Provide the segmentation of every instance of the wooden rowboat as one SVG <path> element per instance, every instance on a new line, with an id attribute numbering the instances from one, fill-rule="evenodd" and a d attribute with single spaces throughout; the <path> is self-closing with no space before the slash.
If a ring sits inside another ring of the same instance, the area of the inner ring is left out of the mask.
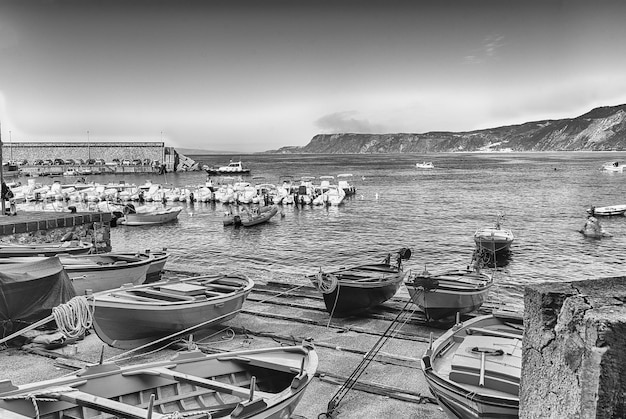
<path id="1" fill-rule="evenodd" d="M 48 257 L 60 254 L 88 254 L 93 248 L 93 244 L 80 241 L 65 241 L 67 242 L 51 243 L 43 243 L 39 244 L 35 243 L 29 244 L 0 244 L 0 258 L 11 257 L 44 256 Z"/>
<path id="2" fill-rule="evenodd" d="M 433 275 L 426 271 L 411 276 L 405 283 L 412 300 L 424 313 L 427 319 L 435 321 L 454 318 L 457 313 L 464 314 L 477 310 L 483 303 L 493 283 L 493 277 L 483 272 L 471 269 L 466 270 L 455 270 Z"/>
<path id="3" fill-rule="evenodd" d="M 409 248 L 402 248 L 396 255 L 393 261 L 390 254 L 383 263 L 359 265 L 349 268 L 343 268 L 329 272 L 324 272 L 320 269 L 318 274 L 306 276 L 316 288 L 322 292 L 327 311 L 333 316 L 344 317 L 359 314 L 381 304 L 394 296 L 400 287 L 406 274 L 402 269 L 402 260 L 408 260 L 412 254 Z"/>
<path id="4" fill-rule="evenodd" d="M 422 368 L 431 392 L 436 398 L 440 406 L 450 417 L 468 419 L 491 418 L 517 418 L 519 407 L 519 386 L 521 374 L 522 340 L 523 328 L 521 316 L 499 314 L 476 317 L 463 323 L 458 323 L 431 344 L 422 359 Z"/>
<path id="5" fill-rule="evenodd" d="M 270 348 L 206 355 L 198 350 L 181 352 L 172 359 L 124 367 L 108 364 L 90 366 L 71 375 L 55 379 L 17 386 L 8 381 L 0 381 L 0 417 L 9 419 L 52 419 L 65 418 L 84 419 L 109 418 L 151 419 L 192 418 L 258 419 L 291 417 L 318 367 L 318 357 L 312 345 L 306 342 L 300 346 Z"/>
<path id="6" fill-rule="evenodd" d="M 94 294 L 94 329 L 102 341 L 114 347 L 127 349 L 144 345 L 156 340 L 183 332 L 188 333 L 197 329 L 221 323 L 230 319 L 238 313 L 254 285 L 253 281 L 244 275 L 236 274 L 219 274 L 175 280 L 154 282 L 150 284 L 133 286 L 123 286 L 119 288 Z"/>
<path id="7" fill-rule="evenodd" d="M 155 256 L 141 257 L 134 254 L 125 254 L 104 253 L 100 254 L 76 255 L 61 255 L 59 258 L 72 282 L 77 295 L 85 295 L 88 290 L 95 292 L 113 289 L 128 283 L 139 284 L 145 282 L 147 272 Z M 44 259 L 40 257 L 16 257 L 12 258 L 0 258 L 0 264 L 26 263 Z"/>

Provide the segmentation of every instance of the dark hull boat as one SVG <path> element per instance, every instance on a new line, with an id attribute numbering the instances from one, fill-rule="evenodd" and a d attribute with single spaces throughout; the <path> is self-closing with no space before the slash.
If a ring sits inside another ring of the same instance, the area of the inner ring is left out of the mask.
<path id="1" fill-rule="evenodd" d="M 360 265 L 329 272 L 320 271 L 316 274 L 307 277 L 322 293 L 327 311 L 333 316 L 342 317 L 357 315 L 383 303 L 395 295 L 402 284 L 406 274 L 402 269 L 402 260 L 408 260 L 411 255 L 410 249 L 405 248 L 400 250 L 392 264 L 391 255 L 382 263 Z"/>
<path id="2" fill-rule="evenodd" d="M 450 417 L 466 419 L 499 418 L 510 419 L 518 418 L 519 402 L 519 386 L 521 374 L 522 341 L 523 327 L 521 318 L 514 315 L 493 314 L 474 318 L 465 322 L 457 324 L 432 343 L 422 359 L 422 368 L 431 392 L 437 400 L 440 406 Z"/>
<path id="3" fill-rule="evenodd" d="M 178 353 L 173 359 L 125 367 L 119 367 L 113 364 L 104 364 L 88 367 L 70 376 L 15 387 L 10 381 L 0 382 L 0 417 L 15 419 L 53 419 L 66 418 L 81 419 L 124 418 L 138 419 L 205 418 L 248 419 L 287 418 L 291 416 L 316 372 L 318 365 L 318 357 L 311 344 L 306 343 L 301 346 L 271 348 L 206 355 L 197 350 Z"/>
<path id="4" fill-rule="evenodd" d="M 252 280 L 243 275 L 234 274 L 193 277 L 179 280 L 155 282 L 147 285 L 127 286 L 94 294 L 94 329 L 102 341 L 114 347 L 128 349 L 148 344 L 153 341 L 183 332 L 188 333 L 203 327 L 212 326 L 228 320 L 237 314 L 254 285 Z"/>
<path id="5" fill-rule="evenodd" d="M 482 272 L 474 270 L 454 270 L 432 275 L 427 272 L 411 276 L 405 283 L 412 300 L 425 314 L 428 320 L 436 320 L 453 319 L 457 314 L 465 314 L 477 310 L 483 303 L 493 283 L 493 278 Z"/>

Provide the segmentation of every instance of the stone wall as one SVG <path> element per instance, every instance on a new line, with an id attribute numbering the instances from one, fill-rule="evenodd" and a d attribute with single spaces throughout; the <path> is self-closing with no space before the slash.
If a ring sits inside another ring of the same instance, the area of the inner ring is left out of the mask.
<path id="1" fill-rule="evenodd" d="M 96 159 L 101 158 L 108 162 L 116 158 L 120 160 L 127 159 L 149 159 L 153 161 L 157 160 L 163 162 L 167 153 L 163 142 L 57 142 L 19 142 L 9 143 L 3 142 L 2 152 L 4 161 L 13 160 L 19 161 L 25 159 L 30 163 L 37 159 L 81 159 L 86 160 L 90 158 Z"/>
<path id="2" fill-rule="evenodd" d="M 80 240 L 94 244 L 95 252 L 101 253 L 111 251 L 110 227 L 111 213 L 84 213 L 80 214 L 62 213 L 45 214 L 40 218 L 26 215 L 22 212 L 18 217 L 3 217 L 0 226 L 0 243 L 9 244 L 26 244 L 57 243 L 64 239 Z M 22 221 L 23 217 L 27 216 L 28 220 Z"/>
<path id="3" fill-rule="evenodd" d="M 564 283 L 546 283 L 526 287 L 525 294 L 524 336 L 520 396 L 520 418 L 626 418 L 626 307 L 626 277 L 619 277 Z"/>

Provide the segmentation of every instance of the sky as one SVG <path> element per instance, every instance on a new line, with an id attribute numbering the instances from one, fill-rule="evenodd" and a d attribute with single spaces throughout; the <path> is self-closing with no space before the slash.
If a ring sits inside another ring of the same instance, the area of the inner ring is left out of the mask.
<path id="1" fill-rule="evenodd" d="M 626 1 L 599 1 L 353 0 L 201 0 L 0 0 L 0 129 L 2 141 L 164 141 L 167 146 L 215 151 L 260 152 L 287 146 L 305 146 L 316 134 L 351 133 L 422 133 L 434 131 L 468 131 L 540 120 L 576 117 L 596 107 L 626 104 Z"/>

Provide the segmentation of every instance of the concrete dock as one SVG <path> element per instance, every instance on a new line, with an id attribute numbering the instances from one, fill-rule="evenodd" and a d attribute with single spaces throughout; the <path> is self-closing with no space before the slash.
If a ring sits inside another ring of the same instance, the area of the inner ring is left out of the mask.
<path id="1" fill-rule="evenodd" d="M 235 318 L 213 329 L 208 329 L 194 335 L 194 343 L 207 352 L 230 351 L 298 344 L 311 337 L 319 356 L 319 366 L 316 376 L 296 409 L 294 418 L 318 419 L 326 417 L 328 403 L 373 347 L 380 348 L 360 377 L 356 385 L 342 397 L 332 417 L 343 418 L 424 418 L 441 419 L 447 417 L 437 405 L 429 391 L 420 367 L 420 359 L 427 347 L 431 331 L 436 338 L 444 330 L 427 327 L 422 316 L 408 300 L 408 295 L 398 295 L 366 316 L 330 320 L 320 294 L 316 289 L 301 280 L 293 284 L 273 282 L 257 283 L 242 309 Z M 104 347 L 104 359 L 124 365 L 168 358 L 186 346 L 180 341 L 156 352 L 139 351 L 130 353 L 106 346 L 94 333 L 90 333 L 76 344 L 49 350 L 42 345 L 29 343 L 21 347 L 11 346 L 0 351 L 0 379 L 10 379 L 17 385 L 62 376 L 88 364 L 97 363 Z M 166 276 L 175 277 L 182 273 L 167 271 Z"/>

